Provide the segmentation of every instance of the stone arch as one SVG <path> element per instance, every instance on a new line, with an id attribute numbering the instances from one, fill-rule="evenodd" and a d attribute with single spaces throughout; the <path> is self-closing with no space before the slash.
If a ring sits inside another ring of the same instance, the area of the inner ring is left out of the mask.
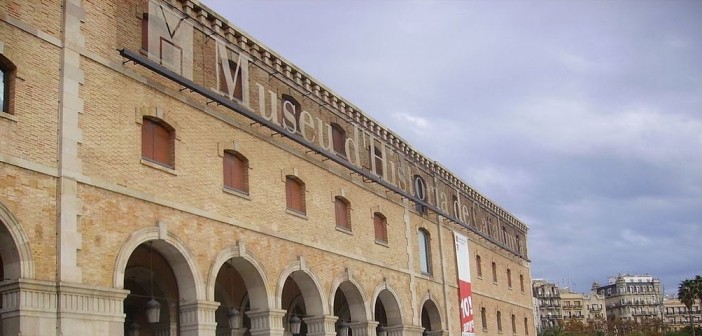
<path id="1" fill-rule="evenodd" d="M 282 271 L 277 285 L 276 294 L 276 308 L 281 309 L 285 309 L 288 307 L 282 307 L 283 288 L 288 277 L 290 277 L 295 281 L 303 295 L 308 316 L 309 315 L 314 316 L 329 315 L 328 307 L 323 303 L 329 301 L 324 297 L 319 281 L 304 263 L 304 259 L 299 259 L 288 266 Z"/>
<path id="2" fill-rule="evenodd" d="M 427 293 L 421 301 L 421 305 L 419 306 L 420 316 L 420 324 L 423 328 L 427 322 L 430 326 L 429 331 L 435 331 L 443 329 L 442 318 L 440 313 L 439 306 L 434 299 L 430 293 Z"/>
<path id="3" fill-rule="evenodd" d="M 125 272 L 129 258 L 136 248 L 141 244 L 147 242 L 152 241 L 152 248 L 162 254 L 172 268 L 177 279 L 177 283 L 181 299 L 188 301 L 195 300 L 205 300 L 205 294 L 204 283 L 199 272 L 199 268 L 195 260 L 190 252 L 182 241 L 170 233 L 163 233 L 159 227 L 153 227 L 140 230 L 133 233 L 122 246 L 117 256 L 115 266 L 113 278 L 113 287 L 120 289 L 124 288 L 124 280 Z"/>
<path id="4" fill-rule="evenodd" d="M 1 253 L 4 270 L 4 277 L 7 279 L 31 279 L 35 278 L 35 269 L 28 237 L 17 220 L 7 207 L 0 203 L 0 244 L 3 246 L 12 246 L 12 248 L 4 248 Z"/>
<path id="5" fill-rule="evenodd" d="M 400 303 L 397 298 L 399 297 L 394 289 L 385 282 L 383 282 L 377 286 L 374 292 L 371 307 L 373 307 L 372 317 L 375 313 L 376 302 L 380 300 L 384 306 L 387 316 L 387 322 L 388 326 L 399 326 L 403 324 L 402 317 L 402 308 Z"/>
<path id="6" fill-rule="evenodd" d="M 250 252 L 246 250 L 243 242 L 239 241 L 236 245 L 229 246 L 220 252 L 215 258 L 210 268 L 208 277 L 206 290 L 207 300 L 211 301 L 215 301 L 215 287 L 217 276 L 220 270 L 225 263 L 231 260 L 231 264 L 239 271 L 246 285 L 248 293 L 248 299 L 251 305 L 251 309 L 267 309 L 274 306 L 273 298 L 270 298 L 268 294 L 270 291 L 267 285 L 268 281 L 264 267 Z"/>
<path id="7" fill-rule="evenodd" d="M 348 303 L 352 320 L 357 322 L 373 320 L 372 316 L 370 314 L 371 310 L 366 307 L 365 302 L 367 302 L 366 298 L 360 288 L 362 288 L 358 280 L 347 272 L 342 276 L 337 278 L 332 285 L 329 297 L 329 311 L 333 313 L 334 311 L 334 300 L 337 289 L 341 290 L 344 294 Z"/>

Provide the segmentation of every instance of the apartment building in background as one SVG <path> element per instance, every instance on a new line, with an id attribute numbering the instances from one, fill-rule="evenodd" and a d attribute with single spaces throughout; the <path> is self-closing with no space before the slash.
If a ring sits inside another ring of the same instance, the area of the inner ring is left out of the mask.
<path id="1" fill-rule="evenodd" d="M 653 318 L 663 319 L 663 293 L 660 280 L 650 275 L 618 275 L 609 278 L 606 285 L 595 284 L 592 286 L 597 288 L 597 293 L 605 296 L 606 306 L 607 318 L 611 320 L 615 319 L 628 320 L 639 322 L 644 319 Z"/>

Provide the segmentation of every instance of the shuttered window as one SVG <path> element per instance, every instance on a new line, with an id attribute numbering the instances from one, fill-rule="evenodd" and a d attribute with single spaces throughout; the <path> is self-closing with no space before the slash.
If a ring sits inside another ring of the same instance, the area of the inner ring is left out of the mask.
<path id="1" fill-rule="evenodd" d="M 376 212 L 373 219 L 374 220 L 374 224 L 375 240 L 379 242 L 388 243 L 387 230 L 387 222 L 386 218 L 383 214 Z"/>
<path id="2" fill-rule="evenodd" d="M 476 255 L 476 260 L 477 276 L 481 278 L 482 278 L 483 273 L 482 270 L 482 264 L 481 257 L 480 255 Z"/>
<path id="3" fill-rule="evenodd" d="M 148 117 L 144 117 L 142 125 L 142 158 L 174 169 L 174 135 L 175 131 L 168 125 L 162 121 Z"/>
<path id="4" fill-rule="evenodd" d="M 342 197 L 338 196 L 335 199 L 335 210 L 336 226 L 351 231 L 350 214 L 350 203 Z"/>
<path id="5" fill-rule="evenodd" d="M 331 123 L 332 132 L 333 146 L 334 151 L 338 154 L 344 157 L 347 156 L 345 148 L 346 133 L 344 129 L 339 125 L 335 123 Z"/>
<path id="6" fill-rule="evenodd" d="M 498 310 L 496 316 L 498 332 L 502 332 L 502 327 L 501 312 L 499 311 Z"/>
<path id="7" fill-rule="evenodd" d="M 306 213 L 305 207 L 305 203 L 304 184 L 301 180 L 293 176 L 286 176 L 286 204 L 288 209 L 302 214 Z"/>
<path id="8" fill-rule="evenodd" d="M 512 287 L 512 286 L 511 269 L 507 269 L 506 274 L 507 272 L 507 280 L 508 288 L 511 289 Z"/>
<path id="9" fill-rule="evenodd" d="M 493 281 L 496 285 L 497 281 L 497 267 L 495 262 L 492 262 L 491 267 L 492 265 L 492 273 Z"/>
<path id="10" fill-rule="evenodd" d="M 223 172 L 224 186 L 228 188 L 233 189 L 248 194 L 248 161 L 244 156 L 237 152 L 231 151 L 225 151 L 223 161 Z"/>
<path id="11" fill-rule="evenodd" d="M 233 97 L 237 99 L 241 100 L 243 99 L 242 82 L 242 70 L 240 69 L 237 70 L 238 65 L 235 61 L 231 60 L 222 60 L 223 62 L 227 61 L 229 66 L 229 70 L 234 87 Z M 228 94 L 230 89 L 226 79 L 225 72 L 224 74 L 225 67 L 223 66 L 219 66 L 219 87 L 220 91 Z"/>

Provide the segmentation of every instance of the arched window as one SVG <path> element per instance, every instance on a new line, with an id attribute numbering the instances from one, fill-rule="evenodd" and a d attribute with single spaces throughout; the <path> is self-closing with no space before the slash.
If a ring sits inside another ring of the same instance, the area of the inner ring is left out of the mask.
<path id="1" fill-rule="evenodd" d="M 476 255 L 476 262 L 477 276 L 481 279 L 483 274 L 482 269 L 482 264 L 481 257 L 480 255 Z"/>
<path id="2" fill-rule="evenodd" d="M 350 212 L 350 205 L 349 201 L 344 198 L 340 196 L 335 196 L 335 212 L 336 226 L 343 229 L 351 231 Z"/>
<path id="3" fill-rule="evenodd" d="M 223 169 L 224 187 L 235 190 L 243 193 L 248 194 L 248 159 L 239 153 L 234 151 L 227 150 L 224 152 L 223 163 Z"/>
<path id="4" fill-rule="evenodd" d="M 336 123 L 331 123 L 333 145 L 333 149 L 339 156 L 347 157 L 347 154 L 345 148 L 346 137 L 346 133 L 344 129 L 340 125 Z"/>
<path id="5" fill-rule="evenodd" d="M 375 211 L 373 219 L 374 223 L 375 240 L 378 242 L 386 243 L 388 242 L 387 229 L 387 220 L 385 216 L 381 213 Z"/>
<path id="6" fill-rule="evenodd" d="M 286 129 L 292 133 L 300 133 L 300 125 L 298 125 L 302 111 L 301 105 L 296 99 L 289 95 L 283 93 L 282 98 L 282 112 L 280 118 L 281 126 Z M 291 117 L 295 120 L 290 120 Z"/>
<path id="7" fill-rule="evenodd" d="M 491 263 L 492 269 L 492 273 L 493 281 L 496 285 L 497 283 L 497 267 L 495 262 L 493 262 Z"/>
<path id="8" fill-rule="evenodd" d="M 516 324 L 516 317 L 513 313 L 511 316 L 512 333 L 515 334 L 517 333 Z"/>
<path id="9" fill-rule="evenodd" d="M 239 66 L 234 60 L 226 59 L 221 59 L 221 62 L 226 62 L 226 64 L 220 64 L 219 69 L 219 91 L 229 94 L 230 91 L 233 91 L 233 97 L 239 100 L 243 100 L 243 95 L 242 70 Z M 228 70 L 230 77 L 231 83 L 234 87 L 230 89 L 230 83 L 228 83 L 227 77 L 225 74 L 225 70 L 227 67 L 228 64 Z"/>
<path id="10" fill-rule="evenodd" d="M 422 273 L 428 275 L 432 274 L 431 259 L 431 254 L 430 237 L 428 232 L 424 229 L 419 229 L 418 235 L 419 245 L 420 267 Z"/>
<path id="11" fill-rule="evenodd" d="M 0 112 L 11 114 L 14 114 L 13 107 L 14 86 L 16 70 L 16 66 L 8 59 L 3 55 L 0 54 L 0 77 L 2 80 L 0 83 Z"/>
<path id="12" fill-rule="evenodd" d="M 169 125 L 161 120 L 150 117 L 144 117 L 142 125 L 142 158 L 146 160 L 172 168 L 174 168 L 174 164 L 175 148 L 174 144 L 175 136 L 175 130 Z"/>
<path id="13" fill-rule="evenodd" d="M 287 209 L 301 214 L 306 214 L 305 199 L 305 186 L 302 180 L 294 176 L 286 176 L 286 203 Z"/>
<path id="14" fill-rule="evenodd" d="M 483 332 L 488 330 L 486 308 L 484 307 L 482 307 L 480 311 L 481 315 L 481 320 Z"/>
<path id="15" fill-rule="evenodd" d="M 523 292 L 525 291 L 524 282 L 524 276 L 525 275 L 521 274 L 519 276 L 520 285 L 520 289 L 522 293 Z"/>
<path id="16" fill-rule="evenodd" d="M 497 323 L 498 332 L 502 332 L 502 328 L 501 313 L 500 311 L 497 311 L 496 315 L 496 319 Z"/>

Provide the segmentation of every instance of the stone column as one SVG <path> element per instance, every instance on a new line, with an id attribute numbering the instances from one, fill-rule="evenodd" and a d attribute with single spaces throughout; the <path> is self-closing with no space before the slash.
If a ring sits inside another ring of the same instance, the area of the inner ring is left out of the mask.
<path id="1" fill-rule="evenodd" d="M 191 301 L 180 304 L 180 335 L 185 336 L 208 336 L 216 334 L 216 329 L 215 310 L 219 307 L 220 303 L 215 301 Z"/>
<path id="2" fill-rule="evenodd" d="M 250 331 L 252 336 L 283 336 L 284 332 L 283 319 L 287 312 L 285 310 L 275 309 L 250 311 L 245 314 L 250 318 L 251 324 L 251 329 Z"/>
<path id="3" fill-rule="evenodd" d="M 377 332 L 376 329 L 379 324 L 377 321 L 364 321 L 362 322 L 356 322 L 350 323 L 350 327 L 352 331 L 352 336 L 376 336 Z"/>
<path id="4" fill-rule="evenodd" d="M 304 320 L 307 325 L 307 336 L 336 336 L 336 331 L 335 324 L 338 318 L 337 316 L 328 316 L 317 316 L 305 317 Z"/>

